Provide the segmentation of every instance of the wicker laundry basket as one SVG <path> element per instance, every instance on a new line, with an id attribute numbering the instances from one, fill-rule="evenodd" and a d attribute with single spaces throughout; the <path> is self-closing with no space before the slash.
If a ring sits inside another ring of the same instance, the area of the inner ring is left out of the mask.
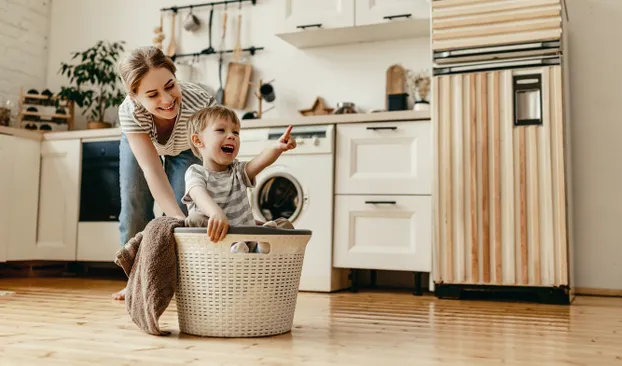
<path id="1" fill-rule="evenodd" d="M 226 337 L 255 337 L 275 335 L 285 333 L 291 330 L 296 306 L 300 278 L 306 246 L 313 234 L 308 230 L 291 230 L 257 226 L 231 227 L 224 240 L 218 243 L 212 243 L 206 233 L 206 228 L 176 228 L 174 234 L 176 239 L 178 256 L 178 281 L 175 295 L 180 331 L 184 333 L 201 336 Z M 231 244 L 240 241 L 268 242 L 271 247 L 269 254 L 253 253 L 231 253 Z"/>

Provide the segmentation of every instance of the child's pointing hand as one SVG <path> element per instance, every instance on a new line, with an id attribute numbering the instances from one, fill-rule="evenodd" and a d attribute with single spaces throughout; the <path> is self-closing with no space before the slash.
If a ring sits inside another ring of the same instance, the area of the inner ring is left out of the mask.
<path id="1" fill-rule="evenodd" d="M 290 134 L 293 127 L 291 124 L 286 130 L 282 136 L 281 136 L 277 145 L 277 148 L 281 151 L 287 151 L 296 148 L 296 139 L 292 138 Z"/>

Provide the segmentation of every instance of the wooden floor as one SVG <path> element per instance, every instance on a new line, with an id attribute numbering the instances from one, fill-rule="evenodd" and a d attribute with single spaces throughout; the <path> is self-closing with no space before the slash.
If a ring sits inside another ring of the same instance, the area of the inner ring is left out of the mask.
<path id="1" fill-rule="evenodd" d="M 622 298 L 578 297 L 571 306 L 557 306 L 496 302 L 438 300 L 431 296 L 415 297 L 407 293 L 370 292 L 327 294 L 300 294 L 292 332 L 281 336 L 256 339 L 233 339 L 201 338 L 178 333 L 174 302 L 160 320 L 161 328 L 175 331 L 169 337 L 156 337 L 143 333 L 131 322 L 122 302 L 111 300 L 110 294 L 122 286 L 122 282 L 97 280 L 57 279 L 0 279 L 0 365 L 78 365 L 95 364 L 118 365 L 298 365 L 495 365 L 622 365 Z M 16 293 L 2 296 L 2 290 Z"/>

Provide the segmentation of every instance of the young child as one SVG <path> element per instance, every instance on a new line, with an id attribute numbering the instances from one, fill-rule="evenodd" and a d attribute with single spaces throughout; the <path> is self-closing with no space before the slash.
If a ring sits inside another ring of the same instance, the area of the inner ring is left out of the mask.
<path id="1" fill-rule="evenodd" d="M 251 209 L 246 188 L 254 188 L 256 183 L 255 179 L 258 174 L 276 161 L 281 154 L 296 147 L 296 142 L 290 135 L 293 126 L 289 127 L 275 144 L 266 148 L 249 162 L 236 160 L 240 146 L 240 121 L 235 112 L 225 106 L 215 105 L 196 112 L 188 121 L 188 135 L 193 153 L 203 161 L 202 165 L 195 164 L 189 167 L 185 175 L 185 194 L 181 201 L 188 206 L 188 214 L 201 213 L 209 217 L 207 231 L 208 235 L 213 242 L 218 242 L 226 236 L 229 226 L 256 225 Z M 238 252 L 256 251 L 256 243 L 235 243 L 231 251 Z M 261 246 L 257 251 L 262 252 Z"/>

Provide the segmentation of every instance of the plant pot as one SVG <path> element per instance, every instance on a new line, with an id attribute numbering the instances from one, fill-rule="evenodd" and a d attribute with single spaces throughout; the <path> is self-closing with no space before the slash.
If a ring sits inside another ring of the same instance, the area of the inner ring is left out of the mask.
<path id="1" fill-rule="evenodd" d="M 90 121 L 89 121 L 87 125 L 88 130 L 89 129 L 93 129 L 110 128 L 112 127 L 112 124 L 106 122 Z"/>

